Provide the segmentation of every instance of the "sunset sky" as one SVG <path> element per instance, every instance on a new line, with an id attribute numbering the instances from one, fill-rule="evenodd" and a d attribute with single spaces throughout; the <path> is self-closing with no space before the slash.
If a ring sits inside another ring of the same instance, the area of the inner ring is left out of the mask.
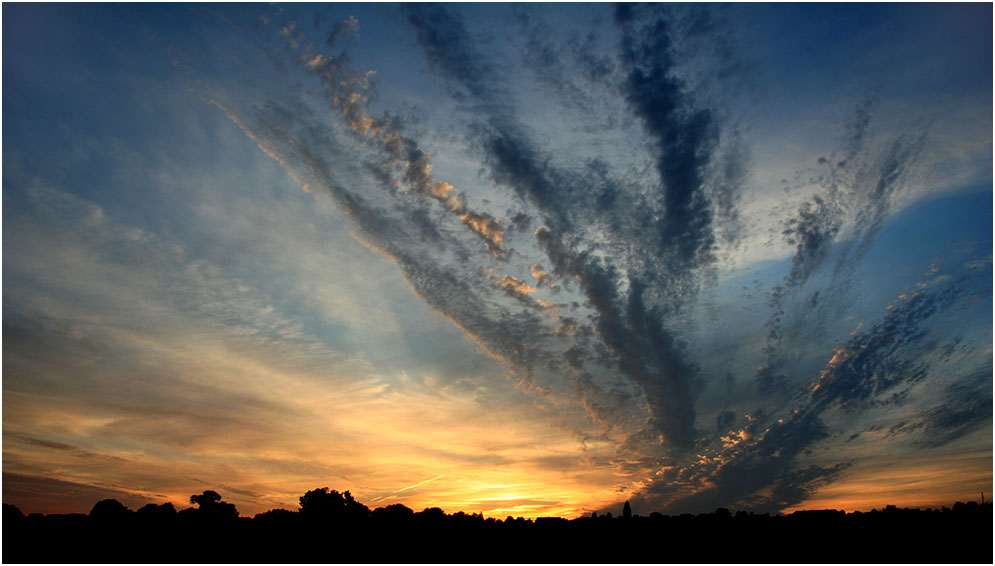
<path id="1" fill-rule="evenodd" d="M 752 510 L 948 505 L 992 494 L 992 6 L 988 4 L 691 5 L 511 4 L 40 5 L 3 3 L 3 500 L 31 513 L 84 512 L 110 496 L 133 508 L 152 502 L 187 507 L 189 495 L 213 488 L 245 516 L 275 508 L 297 509 L 298 497 L 314 487 L 348 491 L 371 508 L 395 503 L 494 516 L 576 516 L 631 506 L 635 514 Z"/>

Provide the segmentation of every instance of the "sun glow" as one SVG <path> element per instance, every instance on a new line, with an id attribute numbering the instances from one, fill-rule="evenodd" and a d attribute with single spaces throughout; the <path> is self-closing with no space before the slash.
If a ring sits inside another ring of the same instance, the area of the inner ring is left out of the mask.
<path id="1" fill-rule="evenodd" d="M 957 501 L 979 501 L 983 492 L 989 498 L 993 488 L 991 452 L 967 452 L 959 454 L 950 454 L 948 458 L 940 459 L 891 458 L 885 461 L 859 467 L 848 473 L 846 481 L 834 483 L 821 488 L 799 504 L 785 509 L 785 513 L 803 509 L 837 509 L 851 511 L 868 511 L 872 509 L 882 509 L 886 506 L 932 508 L 949 507 Z"/>

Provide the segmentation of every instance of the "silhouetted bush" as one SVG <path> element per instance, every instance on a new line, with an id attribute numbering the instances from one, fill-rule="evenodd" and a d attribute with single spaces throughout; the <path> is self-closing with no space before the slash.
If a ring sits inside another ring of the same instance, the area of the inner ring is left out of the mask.
<path id="1" fill-rule="evenodd" d="M 310 490 L 300 497 L 300 512 L 303 516 L 313 519 L 328 521 L 363 520 L 369 516 L 370 510 L 364 505 L 355 501 L 349 491 L 340 493 L 325 487 L 320 489 Z"/>
<path id="2" fill-rule="evenodd" d="M 414 511 L 402 504 L 392 504 L 385 507 L 375 509 L 372 513 L 373 519 L 380 521 L 409 521 L 413 519 Z"/>
<path id="3" fill-rule="evenodd" d="M 4 523 L 22 523 L 26 518 L 22 511 L 16 506 L 4 503 L 2 506 L 3 508 L 2 519 Z"/>
<path id="4" fill-rule="evenodd" d="M 234 504 L 229 503 L 222 501 L 221 495 L 214 491 L 208 490 L 199 495 L 191 495 L 190 502 L 198 505 L 199 518 L 206 520 L 233 520 L 238 518 L 239 514 Z"/>
<path id="5" fill-rule="evenodd" d="M 253 518 L 253 520 L 272 522 L 285 522 L 297 520 L 299 516 L 298 512 L 280 508 L 281 509 L 274 509 L 261 513 L 256 514 Z"/>
<path id="6" fill-rule="evenodd" d="M 141 519 L 150 521 L 163 522 L 174 521 L 177 517 L 177 511 L 171 502 L 167 502 L 159 505 L 152 503 L 147 504 L 136 511 L 136 513 Z"/>
<path id="7" fill-rule="evenodd" d="M 109 521 L 122 521 L 128 518 L 131 511 L 125 506 L 115 499 L 105 499 L 96 503 L 89 513 L 89 517 L 96 520 Z"/>

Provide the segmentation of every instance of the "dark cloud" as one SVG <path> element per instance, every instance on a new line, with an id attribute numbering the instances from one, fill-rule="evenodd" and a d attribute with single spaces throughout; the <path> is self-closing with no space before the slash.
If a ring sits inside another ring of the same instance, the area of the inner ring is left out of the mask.
<path id="1" fill-rule="evenodd" d="M 857 333 L 836 350 L 828 365 L 822 372 L 812 396 L 813 406 L 823 409 L 834 403 L 848 410 L 865 409 L 869 403 L 881 404 L 901 401 L 901 391 L 895 392 L 896 388 L 909 386 L 925 378 L 930 368 L 923 352 L 933 353 L 933 346 L 928 340 L 927 321 L 957 296 L 950 289 L 939 293 L 918 292 L 891 305 L 882 320 L 876 323 L 868 330 Z"/>
<path id="2" fill-rule="evenodd" d="M 638 23 L 631 12 L 642 11 L 640 7 L 617 7 L 616 20 L 622 26 L 621 59 L 628 69 L 622 92 L 633 111 L 642 121 L 644 128 L 657 145 L 656 167 L 660 176 L 664 214 L 658 225 L 660 236 L 671 252 L 666 260 L 678 262 L 678 270 L 692 269 L 711 262 L 714 251 L 713 214 L 710 202 L 704 190 L 704 169 L 708 166 L 719 137 L 719 129 L 709 110 L 695 107 L 682 80 L 674 74 L 670 35 L 673 31 L 665 14 L 639 14 Z"/>
<path id="3" fill-rule="evenodd" d="M 845 127 L 846 132 L 839 148 L 828 158 L 820 158 L 819 163 L 824 170 L 812 180 L 821 185 L 822 191 L 800 206 L 797 216 L 787 219 L 783 234 L 787 242 L 796 247 L 790 274 L 785 279 L 785 285 L 790 288 L 802 286 L 825 263 L 838 239 L 843 239 L 843 248 L 837 252 L 836 273 L 848 268 L 864 257 L 880 231 L 887 215 L 893 194 L 907 182 L 910 170 L 915 166 L 927 130 L 921 126 L 913 126 L 909 132 L 898 135 L 886 144 L 884 153 L 880 153 L 867 149 L 873 99 L 865 98 L 856 105 Z M 849 253 L 856 245 L 857 253 Z"/>
<path id="4" fill-rule="evenodd" d="M 433 69 L 443 76 L 448 77 L 464 87 L 468 95 L 480 100 L 487 101 L 498 87 L 490 78 L 494 76 L 493 67 L 472 48 L 474 42 L 467 31 L 460 13 L 449 9 L 442 5 L 429 5 L 409 3 L 402 5 L 402 11 L 416 31 L 417 39 Z M 459 98 L 466 95 L 454 92 Z"/>
<path id="5" fill-rule="evenodd" d="M 89 358 L 98 357 L 106 353 L 108 346 L 101 332 L 85 324 L 81 324 L 76 321 L 55 319 L 48 317 L 31 317 L 21 312 L 16 307 L 8 309 L 4 314 L 3 329 L 4 342 L 10 348 L 17 351 L 18 355 L 44 361 L 54 350 L 58 349 L 80 358 Z"/>
<path id="6" fill-rule="evenodd" d="M 550 231 L 541 228 L 537 235 L 540 245 L 552 262 L 552 272 L 562 278 L 574 276 L 598 315 L 596 326 L 598 335 L 611 352 L 608 362 L 645 391 L 656 427 L 663 435 L 666 442 L 681 450 L 688 450 L 694 442 L 694 404 L 690 384 L 697 369 L 688 363 L 682 350 L 672 335 L 663 328 L 661 312 L 643 303 L 643 284 L 637 280 L 631 280 L 627 298 L 620 296 L 617 290 L 617 273 L 614 266 L 583 255 L 577 256 L 570 254 Z"/>
<path id="7" fill-rule="evenodd" d="M 607 127 L 613 127 L 619 119 L 602 98 L 610 95 L 607 78 L 614 68 L 612 59 L 600 52 L 604 49 L 597 45 L 597 37 L 590 32 L 582 39 L 575 31 L 567 41 L 557 41 L 560 30 L 555 29 L 536 12 L 535 6 L 516 6 L 515 17 L 522 38 L 521 59 L 524 66 L 532 71 L 532 78 L 545 89 L 552 93 L 555 101 L 569 111 L 586 118 L 585 131 L 601 133 Z M 579 66 L 587 71 L 582 73 L 574 71 Z"/>
<path id="8" fill-rule="evenodd" d="M 591 84 L 601 84 L 606 83 L 614 72 L 616 67 L 614 60 L 603 52 L 597 44 L 597 35 L 593 32 L 574 35 L 568 41 L 570 52 L 581 72 L 581 76 L 585 77 Z"/>
<path id="9" fill-rule="evenodd" d="M 59 513 L 69 512 L 88 513 L 96 501 L 111 498 L 118 500 L 130 508 L 135 509 L 153 501 L 144 495 L 129 492 L 113 487 L 65 481 L 38 475 L 27 475 L 3 471 L 3 495 L 5 501 L 16 501 L 24 512 Z"/>
<path id="10" fill-rule="evenodd" d="M 429 6 L 406 4 L 403 8 L 432 69 L 441 76 L 462 86 L 468 94 L 457 97 L 461 99 L 468 95 L 477 104 L 470 104 L 475 112 L 483 115 L 484 120 L 475 123 L 473 134 L 494 182 L 511 188 L 522 199 L 533 204 L 543 212 L 545 222 L 559 230 L 570 231 L 571 224 L 567 214 L 560 205 L 565 201 L 563 190 L 574 185 L 575 180 L 556 170 L 535 146 L 523 125 L 514 119 L 508 106 L 501 101 L 502 89 L 494 71 L 494 67 L 475 47 L 476 43 L 466 29 L 461 15 L 443 6 Z"/>
<path id="11" fill-rule="evenodd" d="M 989 360 L 988 364 L 959 379 L 947 388 L 943 396 L 943 402 L 923 412 L 914 424 L 902 425 L 904 430 L 915 430 L 917 437 L 916 443 L 924 448 L 942 446 L 980 428 L 986 423 L 990 423 L 993 415 L 992 378 L 992 367 Z"/>
<path id="12" fill-rule="evenodd" d="M 883 227 L 890 210 L 892 198 L 896 192 L 901 190 L 914 174 L 928 131 L 924 126 L 908 133 L 898 136 L 888 144 L 880 158 L 870 163 L 858 174 L 857 189 L 858 202 L 862 201 L 853 221 L 854 225 L 851 236 L 845 244 L 835 268 L 837 273 L 846 270 L 852 271 L 854 265 L 866 256 Z"/>
<path id="13" fill-rule="evenodd" d="M 712 171 L 709 175 L 711 181 L 708 186 L 709 198 L 713 204 L 717 221 L 716 234 L 727 250 L 737 248 L 746 229 L 740 215 L 739 205 L 741 198 L 741 189 L 750 175 L 751 156 L 738 132 L 730 128 L 712 162 Z"/>
<path id="14" fill-rule="evenodd" d="M 572 225 L 567 210 L 559 205 L 564 201 L 564 189 L 573 186 L 572 180 L 556 170 L 544 159 L 525 133 L 523 127 L 505 118 L 495 117 L 488 126 L 478 125 L 475 132 L 481 152 L 490 171 L 491 178 L 495 183 L 512 188 L 520 198 L 534 205 L 542 211 L 544 222 L 558 231 L 570 232 Z"/>
<path id="15" fill-rule="evenodd" d="M 222 484 L 216 484 L 209 482 L 205 482 L 201 482 L 206 487 L 216 487 L 226 493 L 234 493 L 242 496 L 250 500 L 265 499 L 265 494 L 243 489 L 228 485 Z"/>
<path id="16" fill-rule="evenodd" d="M 797 211 L 797 217 L 788 219 L 786 228 L 782 233 L 788 243 L 797 246 L 793 259 L 791 271 L 784 281 L 788 287 L 796 287 L 807 281 L 828 256 L 831 248 L 843 224 L 843 208 L 837 201 L 835 190 L 830 190 L 829 195 L 815 195 L 811 201 L 804 202 Z"/>
<path id="17" fill-rule="evenodd" d="M 376 177 L 377 186 L 392 198 L 376 205 L 338 181 L 331 171 L 336 170 L 340 175 L 364 177 L 364 169 L 355 166 L 354 159 L 342 160 L 342 156 L 352 155 L 331 130 L 315 127 L 316 120 L 307 108 L 301 105 L 291 106 L 271 101 L 263 112 L 240 124 L 263 147 L 300 174 L 303 181 L 327 192 L 338 202 L 357 228 L 357 233 L 373 247 L 396 261 L 405 277 L 425 302 L 446 316 L 491 353 L 528 373 L 539 352 L 521 344 L 521 337 L 542 334 L 539 321 L 528 313 L 511 313 L 496 306 L 493 287 L 482 280 L 478 271 L 471 265 L 460 268 L 461 262 L 454 260 L 472 256 L 461 240 L 452 236 L 427 242 L 411 235 L 424 233 L 426 215 L 417 192 L 397 193 L 384 177 Z M 415 160 L 409 161 L 405 179 L 414 187 L 425 187 L 430 182 Z M 377 159 L 377 153 L 359 159 Z M 455 207 L 461 213 L 468 212 L 462 207 Z"/>
<path id="18" fill-rule="evenodd" d="M 863 148 L 865 140 L 871 121 L 871 110 L 874 103 L 874 98 L 868 97 L 858 103 L 854 109 L 851 119 L 846 126 L 846 133 L 842 147 L 843 158 L 835 163 L 837 167 L 846 167 L 858 154 Z"/>
<path id="19" fill-rule="evenodd" d="M 956 340 L 943 348 L 937 345 L 932 325 L 937 316 L 970 299 L 964 291 L 968 278 L 935 278 L 911 295 L 904 295 L 887 307 L 881 319 L 866 329 L 853 332 L 849 339 L 838 346 L 808 391 L 793 398 L 793 410 L 776 420 L 761 408 L 742 420 L 730 412 L 720 413 L 717 422 L 723 448 L 700 448 L 698 460 L 667 468 L 636 498 L 641 505 L 654 506 L 674 512 L 699 512 L 721 506 L 775 511 L 802 502 L 815 488 L 839 477 L 852 463 L 844 461 L 828 466 L 802 466 L 802 456 L 834 435 L 823 420 L 823 414 L 836 409 L 851 413 L 863 413 L 886 406 L 902 406 L 908 402 L 910 391 L 937 370 L 935 364 L 949 361 L 956 346 Z M 915 413 L 913 417 L 892 427 L 888 434 L 911 434 L 915 445 L 925 448 L 943 445 L 977 429 L 991 420 L 990 362 L 946 388 L 944 403 Z M 704 484 L 711 486 L 688 496 L 684 486 Z"/>
<path id="20" fill-rule="evenodd" d="M 854 413 L 885 405 L 901 406 L 931 370 L 928 320 L 952 301 L 946 292 L 927 290 L 899 300 L 879 322 L 843 342 L 813 384 L 813 374 L 779 362 L 845 310 L 854 266 L 868 253 L 889 214 L 892 201 L 914 173 L 924 134 L 920 127 L 871 149 L 871 99 L 858 103 L 838 150 L 820 164 L 816 192 L 784 226 L 783 235 L 795 249 L 790 271 L 771 294 L 766 363 L 759 371 L 760 406 L 750 414 L 724 409 L 699 429 L 697 401 L 703 377 L 682 339 L 686 312 L 714 270 L 719 245 L 734 246 L 742 229 L 738 216 L 739 188 L 749 173 L 750 157 L 720 108 L 725 91 L 709 87 L 685 59 L 696 46 L 715 45 L 701 61 L 713 61 L 718 81 L 742 74 L 720 21 L 709 9 L 622 5 L 615 10 L 617 53 L 594 53 L 592 36 L 572 40 L 591 49 L 575 57 L 587 61 L 588 76 L 570 83 L 559 69 L 574 57 L 550 39 L 552 27 L 522 8 L 517 13 L 523 60 L 533 77 L 566 111 L 583 112 L 594 101 L 580 85 L 584 80 L 606 84 L 642 132 L 625 131 L 634 147 L 644 148 L 652 176 L 632 176 L 633 169 L 602 155 L 571 161 L 547 146 L 518 108 L 498 61 L 484 54 L 458 8 L 406 4 L 400 8 L 431 70 L 445 81 L 468 121 L 466 142 L 482 163 L 480 177 L 508 190 L 517 200 L 503 215 L 470 209 L 467 196 L 432 175 L 430 150 L 391 115 L 369 115 L 366 76 L 307 51 L 300 65 L 321 83 L 323 94 L 345 127 L 322 126 L 318 114 L 292 97 L 229 112 L 246 133 L 308 185 L 332 196 L 354 223 L 358 237 L 395 262 L 420 298 L 510 368 L 523 387 L 540 395 L 560 395 L 584 411 L 600 432 L 577 432 L 580 438 L 605 438 L 606 430 L 627 433 L 613 461 L 621 473 L 654 478 L 635 497 L 671 511 L 698 511 L 733 503 L 773 511 L 802 501 L 815 487 L 839 477 L 849 463 L 821 466 L 804 465 L 802 455 L 834 436 L 822 418 L 831 407 Z M 954 422 L 976 422 L 981 405 L 960 397 L 962 410 L 936 415 L 932 437 L 963 434 Z"/>
<path id="21" fill-rule="evenodd" d="M 914 124 L 881 146 L 871 143 L 870 129 L 874 99 L 867 97 L 856 104 L 847 123 L 841 145 L 827 158 L 820 158 L 821 173 L 810 180 L 822 189 L 798 208 L 797 215 L 786 220 L 782 235 L 795 249 L 789 274 L 772 290 L 770 303 L 771 315 L 768 320 L 767 363 L 756 376 L 756 383 L 762 392 L 782 391 L 791 379 L 783 373 L 783 362 L 780 353 L 813 338 L 813 334 L 827 328 L 847 310 L 848 298 L 858 292 L 854 274 L 857 267 L 873 246 L 889 214 L 893 197 L 913 180 L 929 125 Z"/>
<path id="22" fill-rule="evenodd" d="M 559 46 L 551 40 L 552 29 L 542 20 L 520 6 L 516 11 L 515 18 L 522 31 L 525 38 L 525 47 L 522 53 L 523 62 L 528 66 L 534 69 L 539 79 L 552 84 L 558 79 L 563 79 L 561 56 Z M 551 76 L 544 73 L 551 73 Z"/>
<path id="23" fill-rule="evenodd" d="M 326 38 L 326 44 L 330 47 L 336 47 L 341 37 L 350 35 L 357 36 L 360 28 L 358 19 L 353 16 L 350 16 L 334 25 L 331 31 Z M 316 13 L 314 21 L 314 27 L 317 28 L 321 25 Z"/>
<path id="24" fill-rule="evenodd" d="M 844 463 L 827 467 L 810 466 L 806 468 L 797 468 L 796 458 L 816 442 L 828 438 L 830 434 L 822 420 L 813 411 L 801 410 L 786 420 L 782 419 L 762 429 L 763 418 L 753 418 L 744 428 L 744 439 L 760 438 L 752 442 L 747 440 L 719 454 L 705 454 L 698 461 L 685 466 L 672 468 L 655 478 L 650 485 L 634 498 L 641 506 L 663 509 L 670 514 L 702 512 L 720 507 L 744 508 L 764 512 L 774 512 L 802 501 L 816 487 L 835 478 L 848 466 Z M 687 496 L 688 486 L 708 486 Z"/>
<path id="25" fill-rule="evenodd" d="M 59 442 L 31 437 L 29 436 L 5 431 L 4 436 L 14 440 L 24 442 L 28 444 L 69 453 L 77 457 L 91 459 L 91 458 L 106 459 L 125 464 L 126 460 L 115 456 L 110 456 L 85 450 L 77 446 Z"/>
<path id="26" fill-rule="evenodd" d="M 597 316 L 594 327 L 609 353 L 599 360 L 608 367 L 615 368 L 646 392 L 655 425 L 672 445 L 685 451 L 693 444 L 695 415 L 692 385 L 697 371 L 664 323 L 665 317 L 696 293 L 700 271 L 713 263 L 714 238 L 708 174 L 712 151 L 718 142 L 718 125 L 707 110 L 695 108 L 682 82 L 671 74 L 667 42 L 660 44 L 659 32 L 667 25 L 661 15 L 652 26 L 625 27 L 621 60 L 630 70 L 621 88 L 634 114 L 643 121 L 656 146 L 653 152 L 660 179 L 659 192 L 647 195 L 620 182 L 604 160 L 592 160 L 583 176 L 554 163 L 552 156 L 543 153 L 501 98 L 500 91 L 486 86 L 501 83 L 495 75 L 478 71 L 493 68 L 475 47 L 459 16 L 441 7 L 407 7 L 409 19 L 434 71 L 460 84 L 482 104 L 468 106 L 479 119 L 472 132 L 494 183 L 511 188 L 518 196 L 541 211 L 545 225 L 536 235 L 552 266 L 552 273 L 566 284 L 576 280 Z M 547 25 L 522 11 L 517 16 L 526 41 L 525 60 L 536 72 L 550 77 L 562 56 L 547 38 Z M 735 217 L 735 183 L 744 176 L 743 157 L 730 155 L 720 175 L 726 217 Z M 615 252 L 611 264 L 602 263 L 592 252 L 585 230 L 594 222 Z"/>
<path id="27" fill-rule="evenodd" d="M 716 419 L 716 431 L 721 433 L 729 429 L 730 426 L 735 422 L 736 416 L 734 412 L 726 410 L 719 413 Z"/>

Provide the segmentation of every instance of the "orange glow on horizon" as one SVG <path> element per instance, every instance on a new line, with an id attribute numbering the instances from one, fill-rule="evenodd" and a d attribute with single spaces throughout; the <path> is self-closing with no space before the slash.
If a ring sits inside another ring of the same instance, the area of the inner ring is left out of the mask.
<path id="1" fill-rule="evenodd" d="M 843 480 L 823 487 L 803 502 L 782 510 L 786 514 L 797 510 L 812 509 L 833 509 L 865 512 L 874 509 L 882 509 L 889 505 L 911 508 L 934 508 L 949 507 L 958 501 L 980 501 L 983 492 L 987 500 L 991 497 L 993 488 L 992 452 L 957 454 L 948 457 L 908 461 L 896 460 L 877 463 L 873 466 L 863 466 L 849 474 Z"/>
<path id="2" fill-rule="evenodd" d="M 574 435 L 549 424 L 549 413 L 526 401 L 528 396 L 500 374 L 482 390 L 467 390 L 430 374 L 389 379 L 367 373 L 349 361 L 326 369 L 342 377 L 321 379 L 273 368 L 265 362 L 207 339 L 180 351 L 160 342 L 160 351 L 168 352 L 176 373 L 169 394 L 185 400 L 203 394 L 199 384 L 185 380 L 184 375 L 197 375 L 218 387 L 218 406 L 204 406 L 205 415 L 165 412 L 153 419 L 128 407 L 89 406 L 73 398 L 43 398 L 11 391 L 5 395 L 4 471 L 23 480 L 10 485 L 5 482 L 4 499 L 19 506 L 25 513 L 86 513 L 100 498 L 115 497 L 131 508 L 169 501 L 178 509 L 188 508 L 190 495 L 213 488 L 246 517 L 275 508 L 298 509 L 298 498 L 309 490 L 324 487 L 351 494 L 372 509 L 398 502 L 418 511 L 428 507 L 498 517 L 577 516 L 617 499 L 615 471 L 604 457 L 600 466 L 590 465 L 590 450 L 607 457 L 610 446 L 582 448 Z M 78 492 L 77 498 L 60 503 L 40 485 L 46 481 L 64 482 Z M 485 412 L 474 397 L 483 394 L 494 396 Z"/>

